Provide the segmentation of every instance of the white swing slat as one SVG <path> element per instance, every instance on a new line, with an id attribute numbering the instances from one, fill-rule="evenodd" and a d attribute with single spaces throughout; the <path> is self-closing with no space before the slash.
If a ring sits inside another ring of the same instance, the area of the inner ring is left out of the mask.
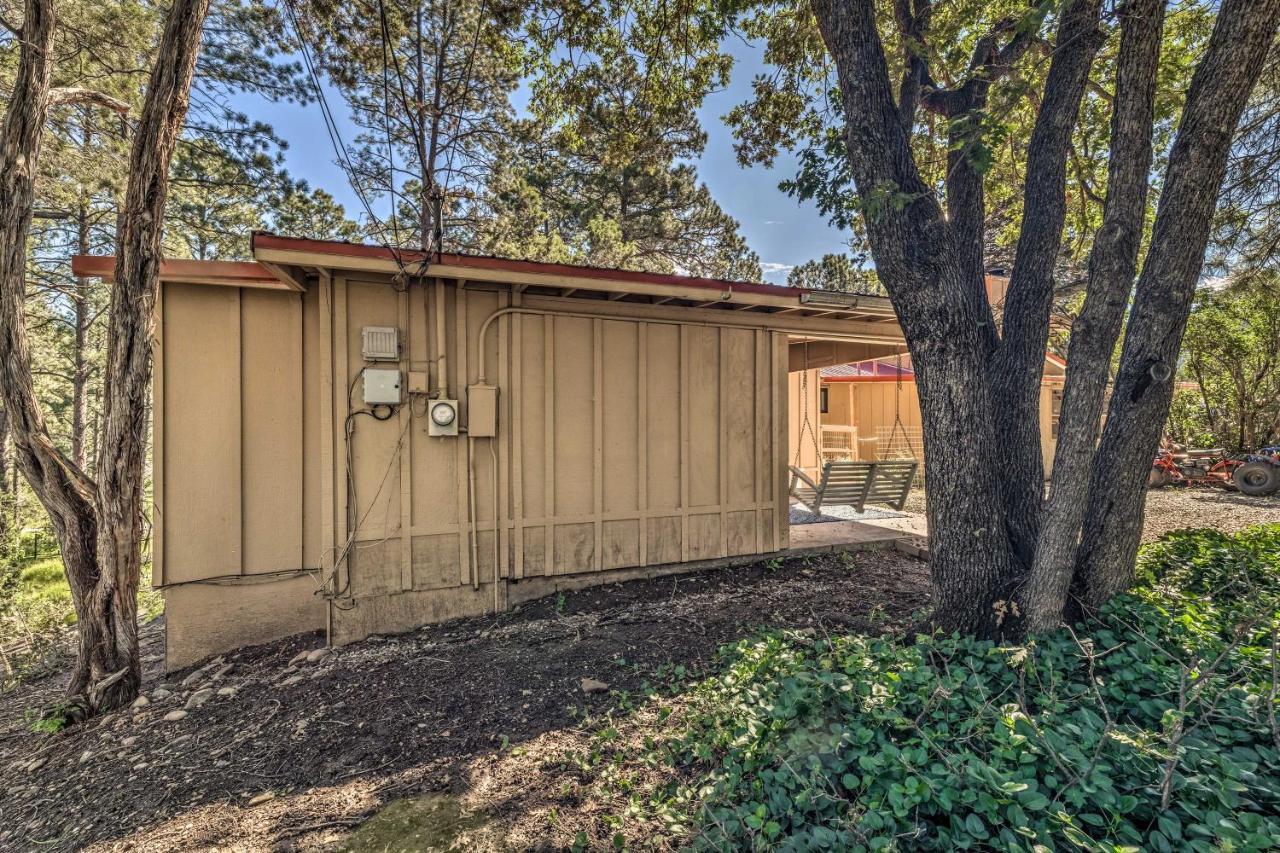
<path id="1" fill-rule="evenodd" d="M 894 460 L 881 462 L 829 461 L 823 464 L 819 481 L 815 482 L 796 466 L 791 466 L 792 476 L 790 491 L 792 497 L 815 514 L 820 514 L 823 504 L 849 506 L 861 513 L 867 503 L 885 504 L 899 510 L 903 507 L 918 465 L 914 460 Z"/>

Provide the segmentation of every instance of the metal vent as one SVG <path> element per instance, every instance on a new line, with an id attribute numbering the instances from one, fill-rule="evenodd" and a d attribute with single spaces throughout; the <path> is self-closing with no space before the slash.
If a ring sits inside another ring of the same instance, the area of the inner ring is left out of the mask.
<path id="1" fill-rule="evenodd" d="M 382 326 L 365 326 L 362 331 L 362 356 L 367 361 L 399 361 L 398 327 Z"/>

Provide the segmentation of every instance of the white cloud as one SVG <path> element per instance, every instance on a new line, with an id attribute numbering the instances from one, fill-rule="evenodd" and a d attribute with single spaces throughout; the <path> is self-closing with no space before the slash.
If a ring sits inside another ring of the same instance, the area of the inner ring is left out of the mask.
<path id="1" fill-rule="evenodd" d="M 769 262 L 761 262 L 761 268 L 765 279 L 784 279 L 786 275 L 794 268 L 794 265 L 788 264 Z"/>

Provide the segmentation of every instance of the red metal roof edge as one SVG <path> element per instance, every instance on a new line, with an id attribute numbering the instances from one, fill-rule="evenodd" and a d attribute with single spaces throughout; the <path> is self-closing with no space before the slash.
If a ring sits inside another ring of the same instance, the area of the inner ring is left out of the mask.
<path id="1" fill-rule="evenodd" d="M 160 274 L 163 279 L 172 279 L 185 277 L 208 278 L 249 281 L 278 281 L 277 277 L 256 261 L 194 260 L 190 259 L 163 259 Z M 71 260 L 72 271 L 75 276 L 112 278 L 115 270 L 115 257 L 111 255 L 74 255 Z"/>
<path id="2" fill-rule="evenodd" d="M 250 249 L 266 248 L 289 251 L 302 251 L 346 257 L 397 260 L 404 264 L 429 263 L 478 269 L 534 274 L 570 276 L 631 283 L 697 287 L 721 292 L 731 289 L 736 292 L 798 297 L 805 289 L 786 286 L 708 278 L 546 262 L 515 260 L 491 256 L 445 253 L 432 256 L 419 250 L 400 250 L 378 245 L 288 237 L 262 232 L 253 232 Z"/>

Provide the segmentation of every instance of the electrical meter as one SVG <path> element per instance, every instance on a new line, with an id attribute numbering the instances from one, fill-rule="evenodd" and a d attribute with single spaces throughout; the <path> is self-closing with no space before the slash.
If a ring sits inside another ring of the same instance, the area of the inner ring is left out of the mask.
<path id="1" fill-rule="evenodd" d="M 438 399 L 430 401 L 427 409 L 428 431 L 429 436 L 458 436 L 459 426 L 458 401 Z"/>

